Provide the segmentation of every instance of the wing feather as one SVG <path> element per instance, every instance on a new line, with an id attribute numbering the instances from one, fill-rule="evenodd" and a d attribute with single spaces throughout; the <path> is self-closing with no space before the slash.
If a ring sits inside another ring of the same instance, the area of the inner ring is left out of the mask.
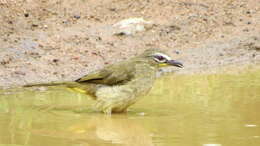
<path id="1" fill-rule="evenodd" d="M 126 63 L 119 63 L 121 64 L 116 64 L 108 66 L 102 69 L 89 74 L 80 78 L 76 80 L 76 82 L 83 83 L 94 83 L 108 85 L 115 85 L 121 83 L 123 83 L 129 81 L 132 77 L 132 73 L 134 70 L 134 68 Z"/>

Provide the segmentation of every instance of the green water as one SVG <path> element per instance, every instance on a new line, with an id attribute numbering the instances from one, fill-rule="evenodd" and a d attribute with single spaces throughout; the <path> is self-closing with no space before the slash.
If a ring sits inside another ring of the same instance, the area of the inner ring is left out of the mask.
<path id="1" fill-rule="evenodd" d="M 92 107 L 94 102 L 83 94 L 75 93 L 65 88 L 57 87 L 46 89 L 21 89 L 0 91 L 0 146 L 108 146 L 114 145 L 139 146 L 260 146 L 260 71 L 251 71 L 238 74 L 192 75 L 173 75 L 164 77 L 157 81 L 152 91 L 145 97 L 133 106 L 127 114 L 116 114 L 111 116 L 107 116 L 94 111 Z"/>

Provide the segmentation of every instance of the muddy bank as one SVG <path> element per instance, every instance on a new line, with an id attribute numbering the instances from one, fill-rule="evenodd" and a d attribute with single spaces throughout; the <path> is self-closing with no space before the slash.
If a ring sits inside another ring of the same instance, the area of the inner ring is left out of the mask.
<path id="1" fill-rule="evenodd" d="M 122 60 L 126 59 L 139 53 L 148 48 L 152 48 L 157 47 L 167 51 L 175 58 L 181 60 L 186 67 L 177 73 L 183 73 L 206 72 L 216 68 L 228 66 L 254 66 L 260 63 L 260 26 L 259 21 L 260 15 L 259 11 L 260 7 L 255 0 L 244 1 L 240 0 L 236 1 L 232 1 L 220 0 L 216 1 L 208 0 L 198 1 L 195 3 L 183 0 L 160 0 L 140 1 L 98 0 L 82 1 L 66 0 L 61 2 L 57 0 L 21 1 L 0 1 L 0 36 L 0 86 L 6 86 L 21 85 L 36 82 L 45 82 L 61 80 L 72 80 L 106 65 Z M 153 23 L 152 27 L 144 31 L 136 33 L 132 35 L 114 35 L 115 29 L 113 25 L 124 19 L 133 17 L 142 18 Z M 172 71 L 171 68 L 166 71 Z"/>

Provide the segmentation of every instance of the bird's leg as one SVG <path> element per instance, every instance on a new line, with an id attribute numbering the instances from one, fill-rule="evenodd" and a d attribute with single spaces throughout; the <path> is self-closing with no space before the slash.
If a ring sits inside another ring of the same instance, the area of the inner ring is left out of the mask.
<path id="1" fill-rule="evenodd" d="M 105 102 L 101 100 L 99 101 L 95 104 L 95 109 L 96 109 L 108 115 L 111 115 L 112 113 L 112 108 L 111 103 L 109 103 Z"/>
<path id="2" fill-rule="evenodd" d="M 107 115 L 111 115 L 112 113 L 112 109 L 111 108 L 107 108 L 104 110 L 102 111 Z"/>

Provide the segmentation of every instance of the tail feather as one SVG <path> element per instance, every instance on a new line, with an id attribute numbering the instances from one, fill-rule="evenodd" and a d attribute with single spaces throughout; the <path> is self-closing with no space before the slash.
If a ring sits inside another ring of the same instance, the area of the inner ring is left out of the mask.
<path id="1" fill-rule="evenodd" d="M 77 82 L 52 82 L 50 83 L 43 83 L 29 84 L 22 86 L 25 87 L 36 87 L 39 86 L 37 87 L 44 86 L 62 86 L 75 87 L 77 84 Z"/>
<path id="2" fill-rule="evenodd" d="M 45 83 L 29 84 L 22 86 L 25 87 L 42 87 L 59 86 L 64 86 L 64 87 L 72 89 L 74 91 L 87 94 L 91 96 L 94 99 L 96 99 L 96 94 L 95 94 L 98 88 L 99 89 L 103 85 L 93 84 L 83 84 L 76 82 L 70 81 L 72 82 L 57 82 Z"/>

